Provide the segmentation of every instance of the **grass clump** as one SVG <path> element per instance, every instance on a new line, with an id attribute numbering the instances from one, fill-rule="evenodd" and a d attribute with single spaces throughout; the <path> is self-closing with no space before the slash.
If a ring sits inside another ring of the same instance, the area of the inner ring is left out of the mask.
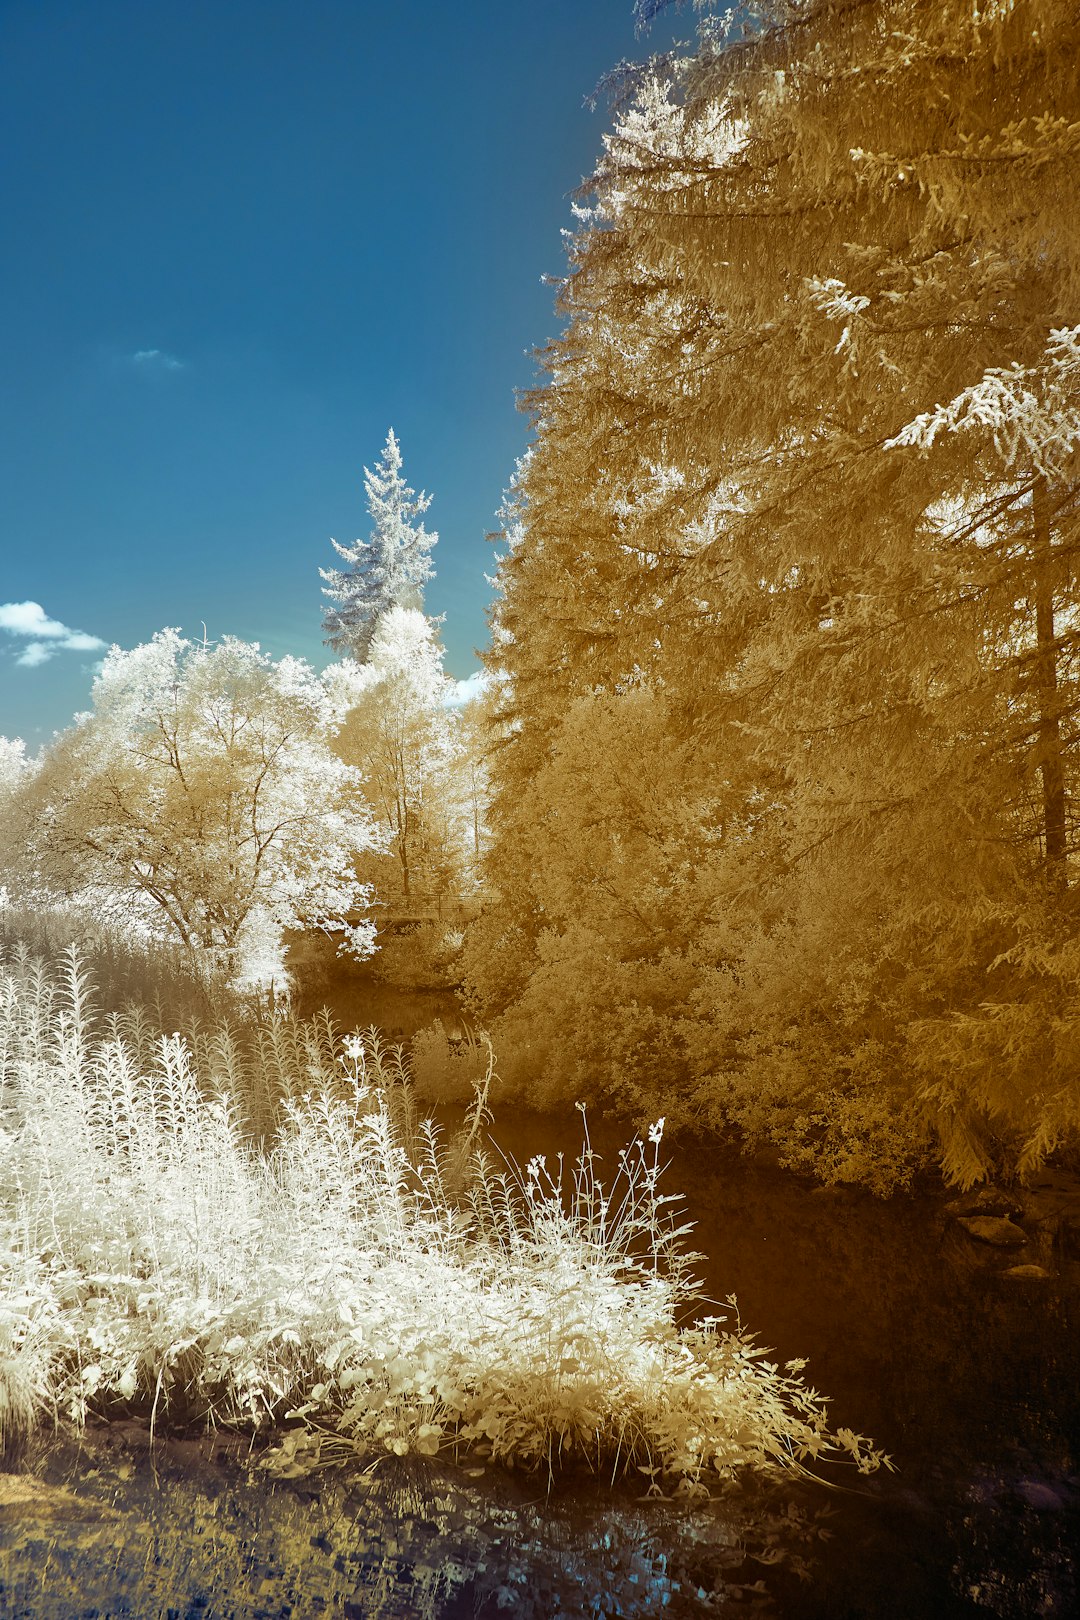
<path id="1" fill-rule="evenodd" d="M 551 1474 L 567 1464 L 644 1475 L 652 1492 L 705 1491 L 748 1470 L 771 1472 L 843 1451 L 864 1471 L 883 1460 L 863 1439 L 827 1426 L 824 1403 L 798 1376 L 767 1361 L 733 1318 L 680 1326 L 694 1297 L 681 1228 L 659 1187 L 662 1122 L 622 1154 L 613 1187 L 604 1190 L 588 1140 L 572 1172 L 534 1158 L 524 1172 L 495 1164 L 483 1145 L 484 1095 L 455 1140 L 416 1115 L 407 1066 L 371 1032 L 343 1038 L 328 1021 L 275 1021 L 244 1054 L 228 1028 L 156 1035 L 138 1012 L 100 1014 L 74 950 L 51 969 L 22 949 L 0 959 L 0 1423 L 11 1436 L 46 1414 L 82 1421 L 90 1410 L 267 1428 L 294 1424 L 270 1460 L 280 1473 L 301 1472 L 340 1455 L 469 1453 Z M 252 1050 L 274 1068 L 274 1083 L 252 1100 Z"/>

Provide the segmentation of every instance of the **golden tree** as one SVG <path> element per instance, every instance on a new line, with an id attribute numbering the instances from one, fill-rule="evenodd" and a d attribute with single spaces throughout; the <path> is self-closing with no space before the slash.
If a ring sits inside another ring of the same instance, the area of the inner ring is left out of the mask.
<path id="1" fill-rule="evenodd" d="M 1002 1154 L 1026 1167 L 1078 1123 L 1080 1007 L 1076 1000 L 1075 793 L 1080 274 L 1075 202 L 1080 171 L 1080 20 L 1068 0 L 802 0 L 764 5 L 740 38 L 711 21 L 693 58 L 646 73 L 608 140 L 562 294 L 568 330 L 547 356 L 552 382 L 533 397 L 538 440 L 518 483 L 521 534 L 503 562 L 494 661 L 508 672 L 513 735 L 497 762 L 494 879 L 501 898 L 473 949 L 476 994 L 507 1019 L 536 995 L 538 966 L 557 985 L 560 942 L 591 917 L 609 955 L 615 936 L 584 882 L 573 912 L 552 914 L 535 877 L 558 802 L 531 824 L 519 808 L 559 750 L 561 730 L 601 695 L 619 708 L 646 687 L 666 717 L 653 745 L 683 832 L 677 860 L 662 836 L 636 869 L 642 893 L 665 888 L 669 926 L 614 950 L 647 991 L 647 967 L 679 959 L 692 983 L 655 1008 L 665 1027 L 639 1066 L 664 1060 L 688 1107 L 785 1136 L 794 1157 L 824 1152 L 840 1174 L 851 1135 L 878 1133 L 897 1152 L 881 1114 L 934 1117 L 950 1174 L 970 1181 Z M 604 818 L 606 778 L 599 767 L 566 786 Z M 497 973 L 500 936 L 529 942 L 510 983 Z"/>

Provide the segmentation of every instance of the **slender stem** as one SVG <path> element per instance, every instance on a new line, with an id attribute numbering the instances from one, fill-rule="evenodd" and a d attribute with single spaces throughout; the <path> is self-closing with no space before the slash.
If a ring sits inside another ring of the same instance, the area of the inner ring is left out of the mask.
<path id="1" fill-rule="evenodd" d="M 1035 570 L 1034 600 L 1036 619 L 1036 654 L 1033 669 L 1037 706 L 1037 757 L 1041 775 L 1044 848 L 1048 872 L 1055 888 L 1067 888 L 1067 806 L 1063 764 L 1057 670 L 1057 644 L 1055 635 L 1049 495 L 1044 475 L 1038 474 L 1032 487 L 1033 551 Z"/>

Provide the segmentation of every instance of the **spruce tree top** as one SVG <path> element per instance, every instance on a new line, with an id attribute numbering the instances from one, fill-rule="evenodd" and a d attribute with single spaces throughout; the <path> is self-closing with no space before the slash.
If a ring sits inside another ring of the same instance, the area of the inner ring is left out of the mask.
<path id="1" fill-rule="evenodd" d="M 324 644 L 364 664 L 368 658 L 378 618 L 393 606 L 422 609 L 423 584 L 434 574 L 429 552 L 439 536 L 416 521 L 427 511 L 432 498 L 423 492 L 418 495 L 403 479 L 400 446 L 391 428 L 376 470 L 363 468 L 368 509 L 374 522 L 370 537 L 346 547 L 333 540 L 332 545 L 349 566 L 342 569 L 320 569 L 324 595 L 330 600 L 323 617 Z"/>

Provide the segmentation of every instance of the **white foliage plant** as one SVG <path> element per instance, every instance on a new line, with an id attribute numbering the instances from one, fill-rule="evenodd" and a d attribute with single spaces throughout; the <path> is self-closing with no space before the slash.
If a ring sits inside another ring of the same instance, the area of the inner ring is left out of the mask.
<path id="1" fill-rule="evenodd" d="M 279 1101 L 277 1136 L 259 1145 L 246 1130 L 229 1037 L 148 1036 L 145 1019 L 99 1015 L 76 952 L 53 971 L 21 949 L 0 964 L 0 1188 L 0 1422 L 9 1440 L 46 1414 L 81 1423 L 90 1411 L 136 1410 L 150 1418 L 287 1428 L 268 1464 L 285 1476 L 333 1461 L 384 1454 L 466 1455 L 547 1472 L 569 1463 L 617 1474 L 640 1469 L 652 1494 L 703 1493 L 749 1470 L 771 1473 L 841 1453 L 865 1472 L 884 1460 L 863 1438 L 827 1427 L 824 1402 L 800 1380 L 800 1362 L 779 1369 L 729 1315 L 679 1326 L 695 1296 L 671 1200 L 659 1190 L 662 1121 L 622 1154 L 612 1187 L 602 1186 L 588 1139 L 572 1173 L 536 1157 L 524 1174 L 493 1170 L 480 1151 L 483 1097 L 452 1143 L 414 1113 L 407 1068 L 370 1033 L 345 1039 L 292 1022 L 272 1035 L 277 1051 L 292 1051 L 293 1073 Z"/>

